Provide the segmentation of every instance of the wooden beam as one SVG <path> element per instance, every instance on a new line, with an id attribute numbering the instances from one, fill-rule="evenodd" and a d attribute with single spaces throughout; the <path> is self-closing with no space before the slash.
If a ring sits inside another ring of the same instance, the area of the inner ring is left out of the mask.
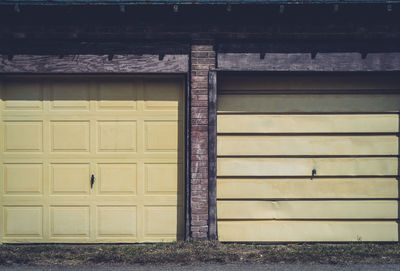
<path id="1" fill-rule="evenodd" d="M 357 71 L 400 71 L 400 53 L 393 53 L 370 53 L 363 59 L 360 53 L 318 53 L 313 60 L 310 53 L 266 53 L 264 58 L 260 59 L 260 53 L 218 53 L 218 69 L 225 71 L 330 71 L 334 72 Z"/>
<path id="2" fill-rule="evenodd" d="M 265 41 L 249 40 L 245 41 L 233 40 L 219 40 L 216 49 L 218 53 L 309 53 L 313 52 L 324 53 L 342 53 L 357 52 L 380 53 L 399 52 L 400 44 L 400 39 L 396 38 L 388 39 L 376 39 L 354 40 L 347 39 L 345 40 L 323 39 L 309 38 L 302 40 L 295 39 L 293 40 L 275 40 Z"/>
<path id="3" fill-rule="evenodd" d="M 209 147 L 208 156 L 209 165 L 208 176 L 208 198 L 209 220 L 209 240 L 217 240 L 217 202 L 216 198 L 217 172 L 217 71 L 209 71 L 209 80 L 208 87 L 209 91 L 208 108 L 208 149 Z"/>
<path id="4" fill-rule="evenodd" d="M 11 58 L 8 56 L 2 56 L 0 60 L 0 73 L 41 73 L 45 74 L 64 73 L 83 73 L 87 74 L 94 73 L 184 73 L 188 72 L 188 55 L 165 55 L 161 61 L 158 55 L 144 54 L 146 55 L 115 55 L 111 58 L 107 55 L 66 55 L 61 57 L 52 55 L 15 55 Z"/>

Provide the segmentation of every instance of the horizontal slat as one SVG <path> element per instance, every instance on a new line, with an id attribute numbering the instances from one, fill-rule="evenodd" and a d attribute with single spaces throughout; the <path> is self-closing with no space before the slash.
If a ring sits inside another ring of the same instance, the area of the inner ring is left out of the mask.
<path id="1" fill-rule="evenodd" d="M 217 158 L 217 175 L 220 176 L 311 176 L 312 169 L 316 169 L 316 176 L 394 176 L 398 174 L 397 166 L 398 162 L 398 158 L 387 157 L 383 158 Z"/>
<path id="2" fill-rule="evenodd" d="M 219 241 L 262 242 L 325 242 L 364 241 L 398 241 L 398 226 L 396 222 L 386 221 L 381 222 L 377 221 L 360 222 L 352 221 L 350 222 L 338 221 L 249 221 L 219 221 L 218 224 Z"/>
<path id="3" fill-rule="evenodd" d="M 392 112 L 400 110 L 400 94 L 382 94 L 378 95 L 370 94 L 361 95 L 355 94 L 328 94 L 324 95 L 312 94 L 307 94 L 300 95 L 296 94 L 278 95 L 220 95 L 218 98 L 218 112 L 241 113 L 292 113 L 301 112 L 306 113 L 319 112 L 323 113 L 336 112 Z"/>
<path id="4" fill-rule="evenodd" d="M 398 215 L 398 208 L 397 201 L 383 201 L 379 200 L 369 201 L 360 200 L 356 201 L 314 201 L 310 200 L 304 201 L 250 201 L 236 200 L 234 201 L 218 201 L 217 205 L 218 215 L 218 219 L 308 219 L 397 219 Z"/>
<path id="5" fill-rule="evenodd" d="M 398 155 L 398 136 L 227 136 L 219 135 L 217 141 L 217 145 L 218 155 L 234 155 L 238 156 L 251 155 Z"/>
<path id="6" fill-rule="evenodd" d="M 217 199 L 272 199 L 305 198 L 309 199 L 316 198 L 335 198 L 339 199 L 352 198 L 362 198 L 366 199 L 381 198 L 398 198 L 398 181 L 394 178 L 358 178 L 338 179 L 334 178 L 330 179 L 297 179 L 233 179 L 217 179 Z"/>
<path id="7" fill-rule="evenodd" d="M 313 74 L 293 75 L 239 75 L 236 74 L 232 75 L 225 75 L 219 78 L 218 86 L 220 90 L 371 90 L 375 89 L 379 90 L 386 89 L 400 89 L 400 80 L 399 76 L 388 74 L 378 74 L 358 75 L 342 74 L 320 75 Z"/>
<path id="8" fill-rule="evenodd" d="M 218 133 L 382 133 L 399 132 L 399 115 L 391 114 L 389 115 L 218 115 Z"/>

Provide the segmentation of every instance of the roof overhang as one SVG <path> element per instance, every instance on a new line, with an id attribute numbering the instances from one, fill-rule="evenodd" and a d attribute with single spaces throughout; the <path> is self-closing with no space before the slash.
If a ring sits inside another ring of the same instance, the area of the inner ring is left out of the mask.
<path id="1" fill-rule="evenodd" d="M 391 4 L 400 3 L 400 0 L 0 0 L 0 5 L 72 5 L 153 5 L 165 5 L 188 4 L 201 4 L 205 5 L 214 4 L 219 4 L 223 5 L 232 4 L 278 4 L 282 5 L 310 4 Z"/>

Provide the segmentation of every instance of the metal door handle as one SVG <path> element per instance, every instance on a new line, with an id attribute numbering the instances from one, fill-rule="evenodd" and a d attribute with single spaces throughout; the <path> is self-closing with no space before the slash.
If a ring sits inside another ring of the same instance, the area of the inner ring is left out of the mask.
<path id="1" fill-rule="evenodd" d="M 312 170 L 311 181 L 313 178 L 317 173 L 316 169 L 315 168 Z"/>
<path id="2" fill-rule="evenodd" d="M 92 189 L 95 181 L 95 177 L 93 173 L 91 176 L 91 187 Z"/>

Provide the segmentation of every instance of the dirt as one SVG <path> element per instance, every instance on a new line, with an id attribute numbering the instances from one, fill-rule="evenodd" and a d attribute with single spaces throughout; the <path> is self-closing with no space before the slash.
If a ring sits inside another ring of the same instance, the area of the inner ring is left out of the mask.
<path id="1" fill-rule="evenodd" d="M 154 264 L 168 264 L 183 265 L 219 263 L 224 264 L 250 263 L 254 264 L 277 263 L 343 264 L 383 264 L 400 263 L 400 244 L 375 244 L 371 243 L 351 244 L 291 244 L 273 245 L 222 243 L 210 241 L 187 241 L 165 244 L 150 244 L 140 245 L 136 244 L 114 245 L 70 245 L 52 244 L 44 245 L 40 244 L 34 245 L 0 245 L 0 265 L 35 265 L 42 266 L 55 265 L 66 266 L 99 265 L 109 264 L 116 265 L 139 264 L 147 265 Z"/>

